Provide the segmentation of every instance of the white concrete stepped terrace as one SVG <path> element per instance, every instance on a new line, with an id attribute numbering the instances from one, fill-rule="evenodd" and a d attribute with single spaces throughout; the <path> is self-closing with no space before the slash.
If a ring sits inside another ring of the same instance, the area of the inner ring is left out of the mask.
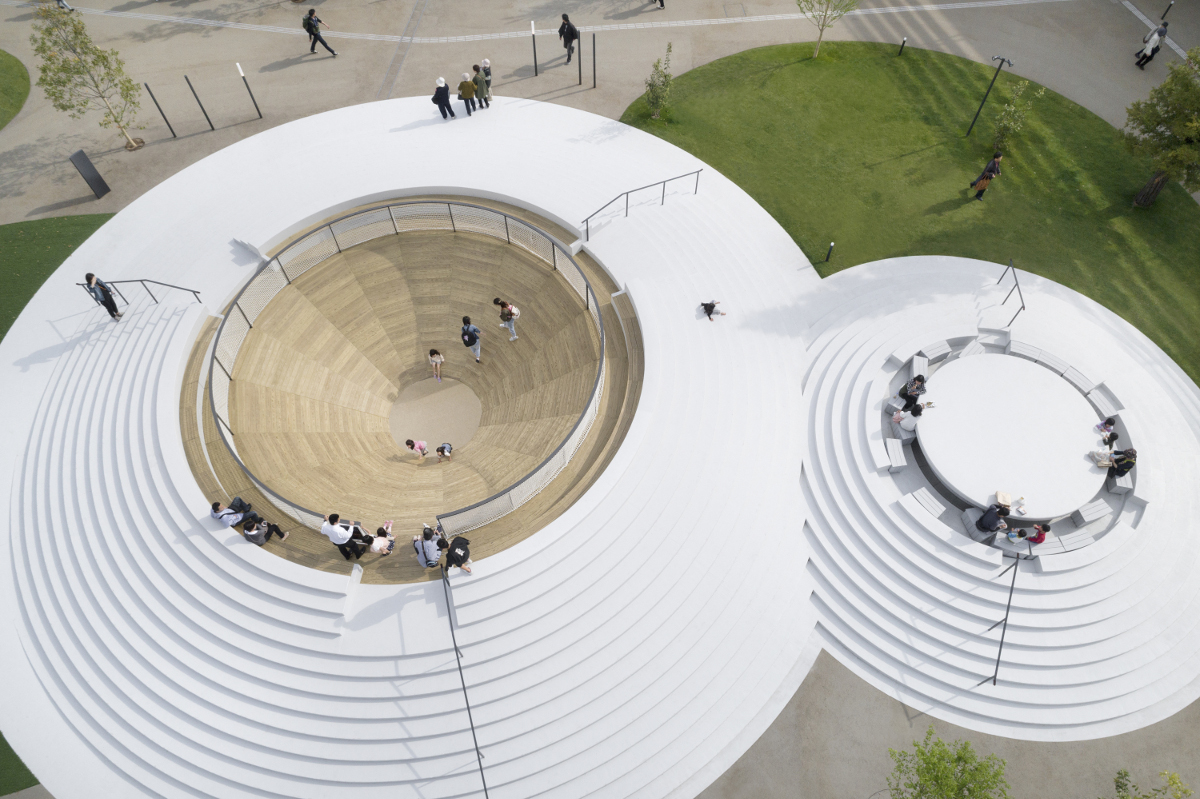
<path id="1" fill-rule="evenodd" d="M 170 263 L 174 281 L 203 284 L 210 309 L 221 307 L 254 268 L 228 241 L 249 240 L 264 250 L 309 222 L 363 202 L 436 190 L 515 200 L 568 225 L 591 211 L 597 198 L 640 184 L 649 171 L 688 172 L 695 159 L 661 142 L 597 117 L 553 106 L 500 100 L 493 115 L 476 118 L 514 157 L 451 172 L 438 163 L 379 170 L 379 159 L 446 143 L 448 133 L 474 142 L 481 127 L 440 128 L 418 98 L 348 109 L 279 128 L 229 149 L 159 186 L 104 227 L 38 294 L 0 348 L 8 363 L 25 364 L 33 401 L 4 417 L 14 438 L 29 442 L 19 460 L 0 464 L 14 489 L 5 562 L 18 579 L 2 593 L 4 608 L 24 608 L 21 643 L 0 655 L 21 696 L 5 705 L 5 732 L 56 796 L 454 796 L 481 794 L 438 585 L 364 586 L 277 560 L 214 523 L 183 462 L 176 413 L 184 358 L 194 338 L 200 310 L 138 307 L 116 326 L 91 310 L 96 342 L 79 337 L 43 356 L 48 328 L 71 274 L 91 268 L 107 278 L 156 275 Z M 799 297 L 817 281 L 798 249 L 765 212 L 720 175 L 707 171 L 700 195 L 672 191 L 663 209 L 635 201 L 631 217 L 602 220 L 589 249 L 628 286 L 647 322 L 643 410 L 611 467 L 579 504 L 528 543 L 478 564 L 475 579 L 455 578 L 462 649 L 493 796 L 658 796 L 694 792 L 743 752 L 789 698 L 813 660 L 811 586 L 794 564 L 804 560 L 798 508 L 799 452 L 769 470 L 705 464 L 706 430 L 730 441 L 797 438 L 799 420 L 791 411 L 800 388 L 742 396 L 704 390 L 743 378 L 749 349 L 766 365 L 795 355 L 798 320 L 758 321 L 776 302 Z M 730 564 L 730 531 L 745 525 L 733 494 L 751 502 L 757 522 L 779 532 L 772 561 Z M 319 197 L 277 178 L 300 152 L 327 154 L 333 179 Z M 14 530 L 87 527 L 90 535 L 73 547 L 34 546 Z M 737 310 L 718 325 L 695 319 L 695 303 L 713 294 Z M 232 197 L 212 189 L 222 169 L 254 188 Z M 571 167 L 588 192 L 551 178 Z M 696 345 L 675 353 L 682 324 Z M 53 762 L 41 760 L 45 736 L 55 741 Z M 68 774 L 53 766 L 66 756 L 74 765 Z"/>
<path id="2" fill-rule="evenodd" d="M 831 402 L 851 382 L 846 373 L 881 369 L 894 349 L 886 339 L 903 337 L 922 320 L 976 307 L 975 296 L 985 296 L 990 266 L 954 259 L 903 259 L 860 267 L 839 287 L 840 274 L 822 284 L 832 305 L 841 296 L 863 297 L 861 283 L 875 278 L 892 288 L 894 313 L 853 313 L 850 303 L 842 327 L 826 316 L 810 350 L 814 356 L 806 388 L 811 430 L 849 431 L 849 438 L 814 435 L 806 464 L 818 598 L 839 623 L 822 621 L 822 633 L 861 675 L 915 707 L 987 731 L 1050 738 L 1059 723 L 1079 737 L 1094 737 L 1169 714 L 1195 697 L 1198 685 L 1185 664 L 1195 655 L 1200 631 L 1188 615 L 1196 609 L 1196 592 L 1183 577 L 1194 564 L 1196 552 L 1184 533 L 1190 499 L 1165 492 L 1160 471 L 1142 472 L 1137 486 L 1153 494 L 1132 540 L 1082 567 L 1043 574 L 1022 563 L 998 688 L 972 689 L 970 684 L 991 672 L 973 663 L 995 655 L 994 638 L 982 632 L 1002 614 L 1008 586 L 982 586 L 951 600 L 936 592 L 921 600 L 933 585 L 953 589 L 962 562 L 947 549 L 930 565 L 941 572 L 922 575 L 899 544 L 917 541 L 928 547 L 926 532 L 893 510 L 901 492 L 886 468 L 880 473 L 868 448 L 853 443 L 867 436 L 866 421 L 873 413 L 845 400 Z M 1055 284 L 1023 276 L 1029 308 L 1013 330 L 1026 340 L 1038 330 L 1048 350 L 1062 354 L 1086 375 L 1120 375 L 1118 394 L 1138 397 L 1124 406 L 1138 409 L 1138 455 L 1150 448 L 1159 457 L 1184 457 L 1197 446 L 1197 427 L 1165 396 L 1190 393 L 1193 408 L 1196 388 L 1141 336 L 1134 357 L 1117 342 L 1130 334 L 1111 314 Z M 916 277 L 941 261 L 944 274 L 926 284 Z M 860 523 L 873 510 L 897 526 Z M 1095 354 L 1116 348 L 1122 355 L 1100 364 Z M 877 340 L 860 330 L 867 315 L 878 332 Z M 1166 416 L 1146 414 L 1147 404 Z M 937 285 L 936 296 L 921 286 Z"/>

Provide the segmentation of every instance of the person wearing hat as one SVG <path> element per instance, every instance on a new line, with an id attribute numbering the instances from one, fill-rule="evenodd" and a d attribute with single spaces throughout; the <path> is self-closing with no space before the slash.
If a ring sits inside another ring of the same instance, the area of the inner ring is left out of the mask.
<path id="1" fill-rule="evenodd" d="M 472 80 L 475 85 L 475 95 L 478 100 L 480 108 L 489 108 L 487 80 L 479 65 L 473 65 L 474 76 Z"/>
<path id="2" fill-rule="evenodd" d="M 449 90 L 444 78 L 440 77 L 437 80 L 437 86 L 432 98 L 432 102 L 437 105 L 444 120 L 448 118 L 456 117 L 450 105 Z"/>
<path id="3" fill-rule="evenodd" d="M 491 89 L 492 81 L 492 74 L 490 60 L 485 58 L 482 62 L 483 73 L 485 77 L 487 88 L 487 95 L 489 102 L 492 97 Z"/>
<path id="4" fill-rule="evenodd" d="M 568 14 L 562 13 L 562 19 L 563 21 L 558 31 L 558 35 L 563 42 L 563 46 L 567 51 L 567 55 L 566 64 L 570 64 L 574 49 L 575 42 L 578 38 L 578 31 L 569 19 Z"/>
<path id="5" fill-rule="evenodd" d="M 462 80 L 458 86 L 458 97 L 463 100 L 465 106 L 469 117 L 476 108 L 475 97 L 476 86 L 468 73 L 462 73 Z"/>

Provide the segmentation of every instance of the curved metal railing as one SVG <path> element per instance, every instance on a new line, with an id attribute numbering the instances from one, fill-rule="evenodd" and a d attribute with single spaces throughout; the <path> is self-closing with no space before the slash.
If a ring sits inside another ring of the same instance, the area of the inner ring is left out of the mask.
<path id="1" fill-rule="evenodd" d="M 564 278 L 585 305 L 599 331 L 601 356 L 590 400 L 571 431 L 550 456 L 517 483 L 480 502 L 437 516 L 448 536 L 474 529 L 510 513 L 544 489 L 574 457 L 598 414 L 605 378 L 605 331 L 593 288 L 567 249 L 547 233 L 507 214 L 470 203 L 419 201 L 378 206 L 341 217 L 301 237 L 260 267 L 232 302 L 217 331 L 209 366 L 209 403 L 220 437 L 239 467 L 273 505 L 312 529 L 320 529 L 325 515 L 279 495 L 248 469 L 238 454 L 235 435 L 229 423 L 229 395 L 238 354 L 252 326 L 271 299 L 294 280 L 329 257 L 372 239 L 407 232 L 436 230 L 476 233 L 502 239 L 538 257 Z"/>

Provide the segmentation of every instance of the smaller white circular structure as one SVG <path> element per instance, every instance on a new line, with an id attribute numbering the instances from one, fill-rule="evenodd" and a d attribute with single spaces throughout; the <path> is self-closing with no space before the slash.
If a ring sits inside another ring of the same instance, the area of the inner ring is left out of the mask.
<path id="1" fill-rule="evenodd" d="M 1031 361 L 1007 355 L 975 355 L 946 363 L 929 378 L 926 399 L 935 405 L 925 411 L 917 427 L 919 443 L 931 468 L 946 487 L 968 502 L 983 508 L 993 501 L 996 490 L 1008 491 L 1014 499 L 1024 496 L 1027 520 L 1045 520 L 1067 515 L 1091 500 L 1101 488 L 1107 472 L 1095 466 L 1088 454 L 1102 446 L 1094 428 L 1098 417 L 1084 396 L 1059 375 Z"/>

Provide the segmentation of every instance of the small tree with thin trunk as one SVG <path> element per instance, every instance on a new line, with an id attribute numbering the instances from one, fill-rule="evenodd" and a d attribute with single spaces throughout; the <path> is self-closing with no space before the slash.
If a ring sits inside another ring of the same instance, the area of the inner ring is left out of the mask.
<path id="1" fill-rule="evenodd" d="M 930 726 L 923 742 L 913 741 L 913 752 L 889 749 L 889 754 L 896 765 L 888 780 L 890 799 L 1008 799 L 1008 784 L 1004 778 L 1005 761 L 992 754 L 980 760 L 969 741 L 959 741 L 949 744 L 934 736 L 934 728 Z"/>
<path id="2" fill-rule="evenodd" d="M 1200 190 L 1200 46 L 1189 50 L 1187 61 L 1171 63 L 1166 81 L 1151 90 L 1148 100 L 1134 102 L 1128 107 L 1125 140 L 1128 147 L 1132 152 L 1149 156 L 1156 171 L 1134 199 L 1134 206 L 1150 207 L 1168 180 L 1180 180 L 1189 192 Z"/>
<path id="3" fill-rule="evenodd" d="M 848 13 L 856 9 L 859 4 L 859 0 L 796 0 L 797 5 L 801 12 L 817 27 L 819 34 L 813 56 L 815 58 L 819 55 L 819 51 L 825 31 Z"/>
<path id="4" fill-rule="evenodd" d="M 1178 773 L 1162 771 L 1159 775 L 1163 785 L 1146 792 L 1132 781 L 1129 771 L 1121 768 L 1114 779 L 1116 794 L 1116 799 L 1186 799 L 1193 795 L 1193 791 L 1184 783 Z"/>
<path id="5" fill-rule="evenodd" d="M 1034 101 L 1044 96 L 1045 88 L 1041 88 L 1029 98 L 1023 99 L 1024 92 L 1028 89 L 1029 81 L 1021 81 L 1013 88 L 1010 101 L 1004 105 L 996 121 L 994 144 L 995 150 L 1002 150 L 1006 148 L 1012 136 L 1019 132 L 1022 128 L 1027 115 L 1032 106 Z"/>
<path id="6" fill-rule="evenodd" d="M 661 113 L 669 106 L 669 98 L 673 77 L 670 71 L 670 58 L 672 50 L 672 44 L 668 42 L 665 59 L 660 58 L 653 64 L 651 76 L 645 81 L 647 104 L 651 112 L 651 119 L 659 119 Z"/>
<path id="7" fill-rule="evenodd" d="M 136 119 L 140 106 L 140 88 L 124 71 L 124 63 L 116 50 L 102 50 L 91 40 L 80 14 L 42 2 L 37 11 L 31 41 L 35 53 L 40 57 L 38 86 L 42 87 L 55 109 L 65 112 L 74 119 L 93 109 L 104 113 L 100 123 L 105 128 L 116 126 L 127 141 L 126 148 L 132 150 L 141 146 L 143 142 L 130 136 L 129 129 L 137 129 Z"/>

